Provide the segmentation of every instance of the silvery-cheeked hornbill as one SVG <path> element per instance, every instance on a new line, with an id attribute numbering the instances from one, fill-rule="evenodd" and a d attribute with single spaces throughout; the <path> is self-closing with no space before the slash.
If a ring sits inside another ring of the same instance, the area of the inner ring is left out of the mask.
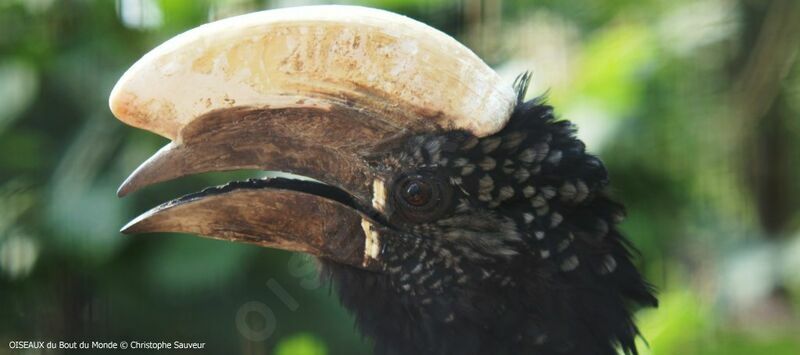
<path id="1" fill-rule="evenodd" d="M 173 200 L 142 214 L 123 228 L 123 233 L 182 232 L 311 254 L 319 258 L 323 274 L 329 277 L 344 306 L 354 313 L 358 329 L 373 340 L 377 354 L 490 354 L 494 353 L 593 354 L 636 353 L 632 307 L 657 304 L 652 292 L 631 261 L 630 247 L 616 226 L 624 216 L 623 207 L 607 197 L 608 173 L 598 158 L 586 152 L 571 123 L 555 119 L 551 108 L 539 100 L 523 101 L 530 76 L 522 74 L 514 85 L 505 82 L 476 55 L 448 35 L 406 17 L 379 10 L 348 6 L 312 6 L 260 12 L 214 22 L 178 35 L 145 55 L 125 73 L 111 93 L 110 108 L 121 121 L 173 140 L 144 163 L 120 186 L 120 196 L 154 183 L 201 172 L 252 169 L 290 172 L 317 180 L 261 179 L 234 182 Z"/>

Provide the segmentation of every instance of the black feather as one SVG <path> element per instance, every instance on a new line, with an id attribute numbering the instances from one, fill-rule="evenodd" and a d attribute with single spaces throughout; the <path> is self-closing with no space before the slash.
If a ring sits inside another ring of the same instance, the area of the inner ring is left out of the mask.
<path id="1" fill-rule="evenodd" d="M 520 354 L 616 354 L 618 348 L 629 354 L 636 354 L 635 338 L 639 335 L 631 314 L 637 306 L 657 306 L 652 286 L 645 282 L 632 261 L 633 249 L 616 227 L 624 216 L 624 208 L 607 195 L 608 174 L 601 160 L 585 151 L 585 145 L 575 137 L 575 128 L 570 122 L 556 119 L 551 108 L 539 98 L 523 102 L 531 77 L 527 72 L 514 81 L 519 101 L 507 125 L 497 134 L 479 139 L 462 130 L 412 137 L 374 162 L 391 174 L 426 169 L 451 182 L 453 191 L 452 210 L 431 223 L 393 223 L 377 227 L 382 241 L 380 259 L 384 264 L 382 272 L 371 272 L 323 261 L 324 273 L 334 285 L 343 305 L 355 314 L 357 327 L 374 342 L 377 354 Z"/>

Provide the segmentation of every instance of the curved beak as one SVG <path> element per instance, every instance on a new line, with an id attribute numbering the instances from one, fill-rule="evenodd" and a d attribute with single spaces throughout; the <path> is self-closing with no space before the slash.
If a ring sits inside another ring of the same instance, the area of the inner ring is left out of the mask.
<path id="1" fill-rule="evenodd" d="M 266 109 L 238 108 L 216 110 L 194 120 L 180 130 L 176 140 L 168 144 L 136 169 L 119 188 L 120 197 L 154 183 L 203 172 L 248 169 L 284 171 L 310 177 L 326 183 L 284 179 L 249 180 L 209 189 L 165 203 L 139 216 L 122 229 L 122 233 L 181 232 L 307 253 L 341 263 L 369 269 L 372 262 L 369 232 L 362 229 L 362 221 L 380 219 L 379 212 L 372 207 L 373 181 L 381 175 L 368 164 L 368 157 L 394 140 L 397 128 L 361 110 L 331 104 L 327 107 L 303 107 Z"/>
<path id="2" fill-rule="evenodd" d="M 362 219 L 373 213 L 367 206 L 361 206 L 340 190 L 314 182 L 276 178 L 264 180 L 249 180 L 209 189 L 165 203 L 139 216 L 122 228 L 122 233 L 175 232 L 184 232 L 222 239 L 306 253 L 345 264 L 366 268 L 373 267 L 372 259 L 365 256 L 365 232 L 361 230 Z"/>
<path id="3" fill-rule="evenodd" d="M 243 107 L 217 110 L 204 115 L 184 126 L 174 141 L 168 144 L 141 165 L 123 182 L 118 191 L 120 197 L 152 184 L 198 173 L 247 169 L 271 170 L 289 172 L 327 182 L 353 193 L 363 201 L 369 201 L 371 194 L 369 190 L 371 169 L 365 162 L 365 156 L 383 141 L 391 138 L 395 129 L 391 124 L 359 111 L 329 103 L 328 107 L 260 108 Z"/>
<path id="4" fill-rule="evenodd" d="M 369 268 L 377 256 L 380 242 L 370 228 L 380 222 L 387 177 L 369 163 L 371 156 L 385 152 L 408 135 L 445 130 L 464 130 L 480 136 L 496 132 L 506 123 L 516 100 L 512 89 L 470 50 L 442 32 L 405 17 L 379 10 L 350 6 L 312 6 L 260 12 L 219 21 L 182 33 L 148 53 L 126 72 L 111 92 L 110 107 L 115 116 L 125 123 L 157 133 L 173 140 L 134 171 L 117 191 L 120 197 L 155 183 L 203 172 L 248 169 L 283 171 L 311 177 L 324 183 L 278 179 L 238 182 L 174 200 L 146 212 L 123 228 L 123 233 L 184 232 L 308 253 L 344 264 Z"/>

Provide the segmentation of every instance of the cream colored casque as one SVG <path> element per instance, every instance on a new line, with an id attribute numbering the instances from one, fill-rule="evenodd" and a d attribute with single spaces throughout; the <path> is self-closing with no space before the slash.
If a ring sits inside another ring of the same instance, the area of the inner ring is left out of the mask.
<path id="1" fill-rule="evenodd" d="M 173 140 L 179 137 L 180 129 L 196 118 L 213 110 L 237 106 L 272 107 L 312 106 L 325 108 L 331 105 L 349 104 L 373 110 L 400 125 L 408 125 L 403 121 L 432 120 L 444 128 L 461 128 L 480 136 L 494 133 L 502 127 L 513 109 L 515 97 L 510 85 L 470 50 L 446 34 L 415 20 L 383 10 L 353 6 L 328 5 L 289 8 L 258 12 L 229 18 L 204 25 L 180 34 L 149 52 L 124 74 L 111 92 L 110 105 L 113 114 L 127 124 L 148 130 Z"/>

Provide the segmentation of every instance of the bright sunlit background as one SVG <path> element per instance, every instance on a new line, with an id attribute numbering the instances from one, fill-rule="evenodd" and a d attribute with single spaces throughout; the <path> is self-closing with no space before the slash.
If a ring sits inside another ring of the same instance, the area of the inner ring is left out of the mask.
<path id="1" fill-rule="evenodd" d="M 546 94 L 560 117 L 576 122 L 588 147 L 603 158 L 610 170 L 614 194 L 628 206 L 629 216 L 622 228 L 641 250 L 640 266 L 660 291 L 661 308 L 637 313 L 639 324 L 649 345 L 639 342 L 644 354 L 800 354 L 800 66 L 797 61 L 800 44 L 800 1 L 790 0 L 547 0 L 525 1 L 366 0 L 349 2 L 384 8 L 418 19 L 454 36 L 498 70 L 510 85 L 515 75 L 530 69 L 535 76 L 530 96 Z M 253 172 L 206 175 L 154 186 L 120 201 L 115 194 L 116 186 L 141 162 L 167 142 L 161 137 L 121 125 L 110 113 L 106 101 L 112 85 L 135 60 L 166 39 L 205 22 L 262 9 L 316 3 L 312 1 L 0 0 L 0 354 L 12 352 L 6 345 L 12 340 L 177 340 L 206 342 L 209 353 L 346 354 L 370 352 L 326 285 L 317 282 L 312 261 L 289 253 L 179 235 L 123 236 L 117 232 L 126 221 L 159 202 L 235 177 L 251 177 Z"/>

